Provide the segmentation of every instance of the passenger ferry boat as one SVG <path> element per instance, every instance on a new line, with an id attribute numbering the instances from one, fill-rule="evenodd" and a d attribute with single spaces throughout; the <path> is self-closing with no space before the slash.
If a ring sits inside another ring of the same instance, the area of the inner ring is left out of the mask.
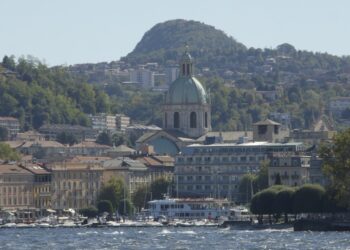
<path id="1" fill-rule="evenodd" d="M 148 214 L 156 219 L 160 218 L 165 217 L 169 219 L 187 219 L 191 220 L 196 219 L 216 219 L 222 216 L 228 216 L 230 213 L 230 205 L 229 201 L 210 198 L 192 199 L 176 199 L 167 198 L 163 200 L 153 200 L 148 202 L 149 206 Z"/>

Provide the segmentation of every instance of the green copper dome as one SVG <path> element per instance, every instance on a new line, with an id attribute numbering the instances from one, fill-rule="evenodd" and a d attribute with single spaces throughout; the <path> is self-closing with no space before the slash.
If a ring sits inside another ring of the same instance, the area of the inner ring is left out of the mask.
<path id="1" fill-rule="evenodd" d="M 195 77 L 191 76 L 180 76 L 172 83 L 170 87 L 166 96 L 166 104 L 207 104 L 208 100 L 206 92 L 202 85 Z"/>
<path id="2" fill-rule="evenodd" d="M 193 75 L 193 59 L 187 50 L 188 48 L 187 46 L 186 50 L 182 57 L 180 63 L 180 73 L 178 78 L 171 84 L 166 97 L 166 104 L 208 104 L 208 97 L 205 90 L 202 85 Z"/>

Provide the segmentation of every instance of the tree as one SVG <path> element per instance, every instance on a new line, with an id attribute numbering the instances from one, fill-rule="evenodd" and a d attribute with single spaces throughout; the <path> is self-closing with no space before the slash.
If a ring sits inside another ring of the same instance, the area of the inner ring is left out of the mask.
<path id="1" fill-rule="evenodd" d="M 15 60 L 13 55 L 9 57 L 6 54 L 3 58 L 2 65 L 6 68 L 10 70 L 15 70 L 16 66 Z"/>
<path id="2" fill-rule="evenodd" d="M 325 189 L 319 185 L 311 184 L 306 184 L 297 189 L 294 195 L 293 205 L 293 209 L 295 213 L 317 213 L 322 212 L 323 202 L 325 194 Z"/>
<path id="3" fill-rule="evenodd" d="M 15 161 L 20 159 L 20 157 L 19 155 L 15 150 L 11 149 L 9 145 L 0 142 L 0 160 L 9 161 Z"/>
<path id="4" fill-rule="evenodd" d="M 98 215 L 98 211 L 96 207 L 90 207 L 86 208 L 83 208 L 79 210 L 79 213 L 89 218 L 93 218 L 97 216 Z"/>
<path id="5" fill-rule="evenodd" d="M 8 140 L 8 131 L 5 127 L 1 127 L 0 125 L 0 141 L 4 141 Z"/>
<path id="6" fill-rule="evenodd" d="M 103 187 L 102 188 L 99 195 L 99 200 L 106 200 L 110 201 L 113 207 L 113 210 L 116 210 L 118 206 L 120 200 L 120 196 L 119 198 L 118 195 L 114 186 L 109 184 Z"/>
<path id="7" fill-rule="evenodd" d="M 99 134 L 96 140 L 96 143 L 105 145 L 112 146 L 112 139 L 109 133 L 105 132 L 103 132 Z"/>
<path id="8" fill-rule="evenodd" d="M 118 213 L 124 215 L 128 215 L 129 213 L 129 215 L 133 213 L 133 207 L 131 202 L 129 198 L 127 198 L 120 200 L 120 201 L 118 209 Z"/>
<path id="9" fill-rule="evenodd" d="M 331 183 L 331 187 L 336 193 L 335 198 L 340 205 L 350 208 L 350 148 L 350 128 L 344 131 L 339 133 L 335 136 L 333 144 L 323 144 L 320 149 L 320 154 L 324 161 L 324 165 L 323 169 L 325 173 L 330 179 Z"/>
<path id="10" fill-rule="evenodd" d="M 257 176 L 256 176 L 252 174 L 245 174 L 241 179 L 239 183 L 239 187 L 238 188 L 240 196 L 239 200 L 242 202 L 249 203 L 252 198 L 252 196 L 257 190 L 256 184 Z"/>
<path id="11" fill-rule="evenodd" d="M 276 177 L 274 184 L 275 185 L 281 185 L 282 184 L 281 179 L 281 177 L 279 173 L 277 173 L 275 177 Z"/>
<path id="12" fill-rule="evenodd" d="M 284 187 L 283 189 L 278 192 L 275 198 L 274 205 L 275 209 L 277 213 L 284 213 L 284 220 L 286 224 L 288 221 L 288 214 L 293 213 L 293 197 L 295 190 L 292 188 L 288 187 Z"/>
<path id="13" fill-rule="evenodd" d="M 142 186 L 141 186 L 138 188 L 136 190 L 133 194 L 132 198 L 132 202 L 136 209 L 140 211 L 141 209 L 146 207 L 147 203 L 151 198 L 150 187 L 146 185 Z"/>
<path id="14" fill-rule="evenodd" d="M 128 194 L 128 192 L 124 182 L 121 178 L 111 178 L 105 186 L 103 186 L 100 192 L 98 200 L 109 200 L 111 203 L 113 207 L 113 211 L 118 210 L 118 211 L 122 210 L 123 212 L 124 208 L 124 203 L 122 203 L 124 199 L 129 199 Z"/>
<path id="15" fill-rule="evenodd" d="M 278 189 L 273 188 L 269 188 L 259 192 L 253 196 L 250 207 L 252 213 L 260 215 L 260 217 L 259 222 L 261 219 L 261 215 L 266 214 L 268 214 L 270 223 L 272 223 L 271 216 L 273 214 L 276 212 L 274 205 L 274 204 Z"/>
<path id="16" fill-rule="evenodd" d="M 262 161 L 260 165 L 260 167 L 256 181 L 257 183 L 257 190 L 261 191 L 262 190 L 268 188 L 268 171 L 269 161 Z"/>
<path id="17" fill-rule="evenodd" d="M 169 193 L 168 192 L 168 188 L 170 184 L 170 181 L 167 179 L 163 177 L 156 179 L 155 181 L 151 183 L 151 187 L 150 188 L 152 196 L 152 199 L 163 199 L 165 194 Z"/>
<path id="18" fill-rule="evenodd" d="M 78 142 L 77 138 L 76 137 L 76 136 L 71 133 L 69 133 L 62 131 L 64 132 L 59 133 L 56 138 L 57 141 L 63 144 L 67 144 L 72 145 Z"/>
<path id="19" fill-rule="evenodd" d="M 129 145 L 130 147 L 131 143 L 129 141 L 129 140 L 125 134 L 115 133 L 114 133 L 112 137 L 113 144 L 114 146 L 125 145 Z"/>
<path id="20" fill-rule="evenodd" d="M 113 207 L 111 201 L 107 200 L 100 200 L 98 203 L 98 212 L 101 214 L 105 212 L 107 212 L 109 214 L 113 213 Z"/>

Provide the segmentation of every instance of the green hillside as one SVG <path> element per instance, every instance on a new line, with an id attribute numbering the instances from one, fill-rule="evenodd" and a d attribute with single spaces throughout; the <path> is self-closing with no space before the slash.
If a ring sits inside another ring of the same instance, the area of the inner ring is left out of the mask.
<path id="1" fill-rule="evenodd" d="M 64 67 L 56 67 L 51 69 L 34 58 L 21 58 L 16 62 L 13 57 L 5 56 L 0 67 L 0 116 L 11 116 L 19 118 L 22 128 L 26 129 L 37 128 L 46 123 L 61 124 L 73 124 L 88 125 L 89 123 L 86 114 L 93 114 L 97 112 L 108 112 L 109 108 L 109 99 L 106 94 L 79 79 L 73 77 L 68 73 Z"/>
<path id="2" fill-rule="evenodd" d="M 146 32 L 133 51 L 127 55 L 124 59 L 132 64 L 153 61 L 161 63 L 164 63 L 168 61 L 176 61 L 183 51 L 186 44 L 190 46 L 191 53 L 195 56 L 207 53 L 220 53 L 220 50 L 232 53 L 236 53 L 240 51 L 245 51 L 246 47 L 242 44 L 237 42 L 234 38 L 227 36 L 223 31 L 215 29 L 214 27 L 197 21 L 188 21 L 179 19 L 164 22 L 156 25 Z"/>

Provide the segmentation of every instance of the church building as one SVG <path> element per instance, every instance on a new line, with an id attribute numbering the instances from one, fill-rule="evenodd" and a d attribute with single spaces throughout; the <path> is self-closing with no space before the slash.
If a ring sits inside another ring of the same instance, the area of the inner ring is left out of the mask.
<path id="1" fill-rule="evenodd" d="M 147 133 L 140 137 L 136 142 L 137 149 L 140 149 L 147 145 L 153 146 L 154 150 L 157 154 L 162 154 L 175 155 L 184 147 L 191 144 L 203 144 L 209 138 L 213 140 L 216 138 L 221 138 L 222 142 L 229 143 L 236 142 L 243 137 L 252 138 L 252 132 L 238 131 L 216 132 L 211 131 L 211 104 L 209 95 L 201 83 L 194 75 L 194 61 L 187 49 L 180 59 L 180 73 L 176 80 L 172 82 L 166 94 L 162 105 L 163 119 L 163 128 L 159 131 Z"/>
<path id="2" fill-rule="evenodd" d="M 162 106 L 163 116 L 163 130 L 155 132 L 147 133 L 140 137 L 137 141 L 137 147 L 140 148 L 145 145 L 152 145 L 158 154 L 167 154 L 174 155 L 178 153 L 181 148 L 189 144 L 195 143 L 197 139 L 211 131 L 211 123 L 210 98 L 200 81 L 194 77 L 194 70 L 193 59 L 187 50 L 182 56 L 180 62 L 180 72 L 178 78 L 170 85 L 169 89 L 165 95 L 164 101 Z"/>

